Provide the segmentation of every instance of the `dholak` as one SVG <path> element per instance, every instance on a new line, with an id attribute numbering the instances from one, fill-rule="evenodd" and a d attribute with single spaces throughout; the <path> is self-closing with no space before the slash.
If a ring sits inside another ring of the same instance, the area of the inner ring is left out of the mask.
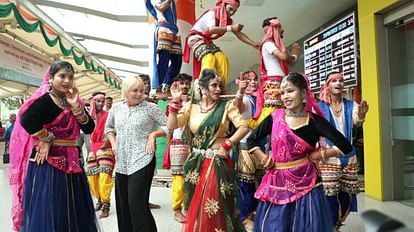
<path id="1" fill-rule="evenodd" d="M 185 144 L 179 144 L 177 145 L 170 145 L 170 154 L 171 170 L 172 174 L 182 174 L 183 172 L 183 165 L 189 153 L 189 146 Z"/>

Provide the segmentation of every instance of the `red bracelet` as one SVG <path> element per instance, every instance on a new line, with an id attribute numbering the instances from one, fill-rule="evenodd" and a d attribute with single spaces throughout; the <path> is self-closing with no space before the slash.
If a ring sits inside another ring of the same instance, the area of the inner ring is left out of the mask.
<path id="1" fill-rule="evenodd" d="M 181 108 L 182 107 L 182 103 L 180 102 L 175 101 L 171 101 L 169 104 L 169 105 L 174 107 L 177 108 Z"/>
<path id="2" fill-rule="evenodd" d="M 228 140 L 226 140 L 222 142 L 221 145 L 223 148 L 224 149 L 227 151 L 229 151 L 232 147 L 232 145 L 230 141 Z"/>
<path id="3" fill-rule="evenodd" d="M 169 112 L 172 113 L 176 113 L 176 115 L 179 111 L 179 109 L 175 108 L 174 106 L 173 108 L 170 104 L 169 108 Z"/>
<path id="4" fill-rule="evenodd" d="M 179 109 L 183 108 L 182 107 L 181 103 L 177 102 L 170 102 L 169 105 L 171 107 L 179 110 Z"/>

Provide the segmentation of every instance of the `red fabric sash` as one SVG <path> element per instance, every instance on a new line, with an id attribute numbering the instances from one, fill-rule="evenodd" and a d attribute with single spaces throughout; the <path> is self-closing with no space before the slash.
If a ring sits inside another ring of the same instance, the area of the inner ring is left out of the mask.
<path id="1" fill-rule="evenodd" d="M 101 146 L 104 142 L 104 133 L 105 125 L 107 118 L 109 114 L 107 111 L 101 111 L 96 122 L 95 128 L 92 134 L 90 135 L 91 145 L 90 151 L 95 153 Z"/>

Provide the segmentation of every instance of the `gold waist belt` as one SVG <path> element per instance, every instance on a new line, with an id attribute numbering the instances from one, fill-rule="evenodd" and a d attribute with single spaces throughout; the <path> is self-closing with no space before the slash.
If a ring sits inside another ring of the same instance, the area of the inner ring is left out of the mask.
<path id="1" fill-rule="evenodd" d="M 307 155 L 303 158 L 298 160 L 296 160 L 289 162 L 279 163 L 275 162 L 274 167 L 276 169 L 286 169 L 298 167 L 307 163 L 310 161 Z"/>
<path id="2" fill-rule="evenodd" d="M 55 139 L 52 144 L 53 145 L 57 146 L 61 146 L 70 147 L 77 146 L 77 144 L 76 140 L 67 140 L 59 139 Z"/>

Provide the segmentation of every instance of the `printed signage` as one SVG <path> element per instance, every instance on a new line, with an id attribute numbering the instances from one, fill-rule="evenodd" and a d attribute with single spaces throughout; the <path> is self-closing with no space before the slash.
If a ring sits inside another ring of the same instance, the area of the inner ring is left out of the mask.
<path id="1" fill-rule="evenodd" d="M 36 86 L 40 85 L 43 78 L 45 72 L 50 65 L 52 61 L 47 56 L 36 52 L 25 46 L 5 36 L 0 35 L 0 79 L 4 79 L 7 80 Z"/>
<path id="2" fill-rule="evenodd" d="M 330 72 L 337 71 L 343 73 L 345 81 L 345 87 L 348 87 L 357 85 L 357 70 L 355 24 L 355 17 L 353 13 L 324 30 L 304 41 L 304 51 L 305 73 L 309 78 L 311 86 L 311 90 L 314 92 L 319 92 L 320 86 L 324 84 L 327 76 Z"/>

